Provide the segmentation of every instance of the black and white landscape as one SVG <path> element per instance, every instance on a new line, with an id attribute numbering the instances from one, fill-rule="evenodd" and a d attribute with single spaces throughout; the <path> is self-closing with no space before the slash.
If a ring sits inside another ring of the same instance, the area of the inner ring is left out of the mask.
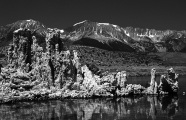
<path id="1" fill-rule="evenodd" d="M 15 119 L 67 119 L 90 120 L 101 119 L 105 120 L 122 119 L 177 119 L 181 120 L 186 118 L 185 111 L 186 59 L 186 33 L 184 11 L 184 7 L 182 2 L 157 2 L 149 3 L 149 1 L 135 2 L 128 1 L 124 2 L 118 1 L 114 2 L 94 1 L 62 1 L 64 2 L 57 1 L 53 2 L 49 1 L 33 1 L 27 2 L 20 0 L 17 3 L 8 1 L 0 5 L 0 14 L 2 14 L 2 18 L 0 30 L 0 119 L 4 120 Z"/>

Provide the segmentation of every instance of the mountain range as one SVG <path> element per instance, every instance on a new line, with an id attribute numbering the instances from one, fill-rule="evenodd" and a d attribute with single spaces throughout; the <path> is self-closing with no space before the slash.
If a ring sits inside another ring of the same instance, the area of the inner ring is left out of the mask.
<path id="1" fill-rule="evenodd" d="M 186 52 L 186 31 L 166 30 L 144 29 L 140 28 L 126 27 L 120 27 L 120 26 L 108 23 L 104 23 L 94 22 L 87 20 L 77 23 L 67 28 L 62 29 L 54 28 L 49 28 L 40 22 L 31 19 L 29 20 L 20 20 L 11 24 L 6 25 L 0 27 L 0 48 L 8 46 L 12 41 L 13 36 L 13 32 L 21 28 L 25 29 L 29 29 L 35 31 L 35 35 L 41 42 L 41 43 L 45 41 L 46 34 L 50 32 L 59 32 L 61 39 L 66 39 L 70 41 L 73 45 L 77 45 L 94 47 L 103 49 L 111 51 L 137 52 Z"/>

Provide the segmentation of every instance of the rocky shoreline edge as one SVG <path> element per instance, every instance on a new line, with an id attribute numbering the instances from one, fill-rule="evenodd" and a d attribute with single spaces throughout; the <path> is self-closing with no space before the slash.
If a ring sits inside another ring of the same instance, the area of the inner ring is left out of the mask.
<path id="1" fill-rule="evenodd" d="M 147 88 L 144 87 L 139 84 L 125 84 L 126 80 L 127 82 L 126 76 L 126 72 L 124 71 L 119 72 L 115 75 L 110 74 L 102 77 L 101 81 L 103 82 L 98 85 L 98 80 L 97 82 L 95 81 L 98 76 L 94 75 L 95 76 L 90 76 L 91 71 L 85 66 L 86 70 L 85 73 L 85 77 L 83 82 L 74 82 L 70 81 L 66 82 L 64 86 L 60 89 L 61 88 L 51 86 L 47 86 L 47 83 L 41 83 L 37 85 L 36 85 L 35 81 L 31 82 L 28 77 L 29 77 L 28 74 L 15 74 L 11 77 L 11 81 L 8 83 L 4 83 L 3 85 L 2 80 L 0 86 L 1 90 L 0 95 L 0 104 L 7 103 L 13 103 L 23 101 L 39 101 L 50 100 L 77 99 L 83 99 L 111 97 L 113 98 L 118 97 L 125 97 L 137 95 L 164 95 L 166 94 L 173 95 L 177 94 L 178 88 L 178 84 L 177 80 L 178 76 L 172 68 L 168 69 L 168 73 L 167 76 L 163 75 L 161 76 L 159 86 L 155 80 L 156 75 L 155 77 L 156 70 L 153 68 L 151 71 L 151 82 L 149 87 Z M 2 76 L 4 74 L 1 74 L 1 78 Z"/>

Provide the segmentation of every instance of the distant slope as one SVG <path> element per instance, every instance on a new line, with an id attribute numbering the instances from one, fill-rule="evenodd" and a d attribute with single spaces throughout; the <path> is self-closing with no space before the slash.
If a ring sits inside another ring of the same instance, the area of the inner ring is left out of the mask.
<path id="1" fill-rule="evenodd" d="M 74 42 L 73 41 L 73 45 L 80 45 L 94 47 L 107 50 L 112 51 L 119 51 L 132 52 L 136 52 L 134 51 L 136 50 L 131 47 L 127 45 L 122 43 L 123 42 L 117 41 L 108 42 L 106 43 L 97 41 L 96 39 L 88 38 L 82 38 L 78 40 Z"/>
<path id="2" fill-rule="evenodd" d="M 117 25 L 106 23 L 93 22 L 88 20 L 87 20 L 77 23 L 70 27 L 61 30 L 56 28 L 52 29 L 53 28 L 48 28 L 44 25 L 38 21 L 32 20 L 20 20 L 20 21 L 0 27 L 0 49 L 2 49 L 2 47 L 6 47 L 12 41 L 13 33 L 16 30 L 21 28 L 25 29 L 29 29 L 35 31 L 35 35 L 40 42 L 45 42 L 46 33 L 60 31 L 60 36 L 62 40 L 65 39 L 70 41 L 73 45 L 77 45 L 90 46 L 108 50 L 113 51 L 136 52 L 186 52 L 186 31 L 165 30 L 165 31 L 150 29 L 143 29 L 139 28 L 127 27 L 123 28 Z"/>
<path id="3" fill-rule="evenodd" d="M 34 34 L 41 43 L 46 43 L 45 38 L 48 33 L 59 33 L 62 41 L 65 39 L 71 43 L 73 48 L 78 50 L 82 56 L 82 63 L 91 62 L 99 66 L 105 67 L 114 66 L 112 67 L 124 66 L 143 65 L 147 66 L 152 65 L 156 65 L 156 66 L 164 64 L 175 65 L 186 65 L 186 31 L 182 31 L 168 30 L 163 31 L 151 29 L 145 29 L 135 28 L 129 27 L 123 28 L 119 26 L 107 23 L 103 23 L 93 22 L 87 20 L 77 23 L 70 27 L 65 29 L 48 28 L 44 25 L 38 21 L 32 20 L 20 20 L 20 21 L 0 27 L 0 59 L 1 63 L 6 63 L 5 57 L 9 43 L 11 43 L 13 36 L 13 32 L 21 28 L 24 29 L 29 29 L 36 32 Z"/>
<path id="4" fill-rule="evenodd" d="M 111 49 L 117 51 L 119 50 L 124 51 L 128 51 L 133 52 L 131 51 L 142 52 L 186 52 L 186 31 L 181 31 L 167 30 L 163 31 L 151 29 L 144 29 L 129 27 L 123 28 L 113 24 L 93 22 L 86 20 L 79 23 L 74 24 L 73 26 L 65 29 L 63 29 L 67 32 L 65 33 L 68 39 L 77 43 L 77 41 L 81 41 L 81 45 L 86 44 L 90 41 L 84 41 L 86 40 L 82 38 L 86 38 L 88 40 L 87 38 L 92 41 L 93 39 L 97 41 L 97 43 L 104 44 L 106 49 L 109 45 L 113 48 L 117 48 L 118 49 Z M 116 44 L 110 44 L 113 43 L 119 43 L 117 47 L 119 48 L 115 47 Z M 128 49 L 122 48 L 119 46 L 125 47 Z M 130 50 L 127 48 L 131 48 Z"/>
<path id="5" fill-rule="evenodd" d="M 162 61 L 165 61 L 163 63 L 167 65 L 178 66 L 186 66 L 186 53 L 171 52 L 165 52 L 163 53 L 151 53 L 151 55 L 156 55 L 162 59 Z"/>
<path id="6" fill-rule="evenodd" d="M 149 66 L 154 65 L 159 66 L 157 65 L 162 65 L 162 59 L 156 55 L 152 54 L 144 53 L 140 53 L 116 51 L 110 51 L 93 47 L 81 46 L 77 45 L 74 45 L 70 47 L 72 48 L 70 49 L 74 49 L 78 51 L 80 57 L 81 63 L 85 64 L 86 63 L 92 63 L 96 65 L 97 66 L 105 67 L 124 66 L 131 66 L 135 65 L 135 66 L 139 65 L 146 66 L 151 65 Z"/>

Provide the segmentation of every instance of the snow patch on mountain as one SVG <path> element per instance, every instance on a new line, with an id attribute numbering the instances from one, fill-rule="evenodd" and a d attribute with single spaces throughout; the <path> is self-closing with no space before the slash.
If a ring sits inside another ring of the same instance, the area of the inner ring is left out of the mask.
<path id="1" fill-rule="evenodd" d="M 130 33 L 123 29 L 124 33 L 129 37 L 130 37 Z"/>
<path id="2" fill-rule="evenodd" d="M 60 33 L 64 33 L 64 30 L 62 29 L 58 31 L 60 31 Z"/>
<path id="3" fill-rule="evenodd" d="M 12 33 L 17 33 L 22 30 L 24 29 L 22 28 L 20 28 L 16 30 Z"/>
<path id="4" fill-rule="evenodd" d="M 29 20 L 25 20 L 28 22 L 32 21 L 31 20 L 30 18 Z"/>
<path id="5" fill-rule="evenodd" d="M 108 23 L 99 23 L 97 24 L 98 26 L 103 25 L 111 25 Z"/>
<path id="6" fill-rule="evenodd" d="M 84 20 L 84 21 L 79 22 L 73 25 L 74 26 L 79 25 L 77 24 L 81 24 L 87 21 L 88 20 Z"/>

